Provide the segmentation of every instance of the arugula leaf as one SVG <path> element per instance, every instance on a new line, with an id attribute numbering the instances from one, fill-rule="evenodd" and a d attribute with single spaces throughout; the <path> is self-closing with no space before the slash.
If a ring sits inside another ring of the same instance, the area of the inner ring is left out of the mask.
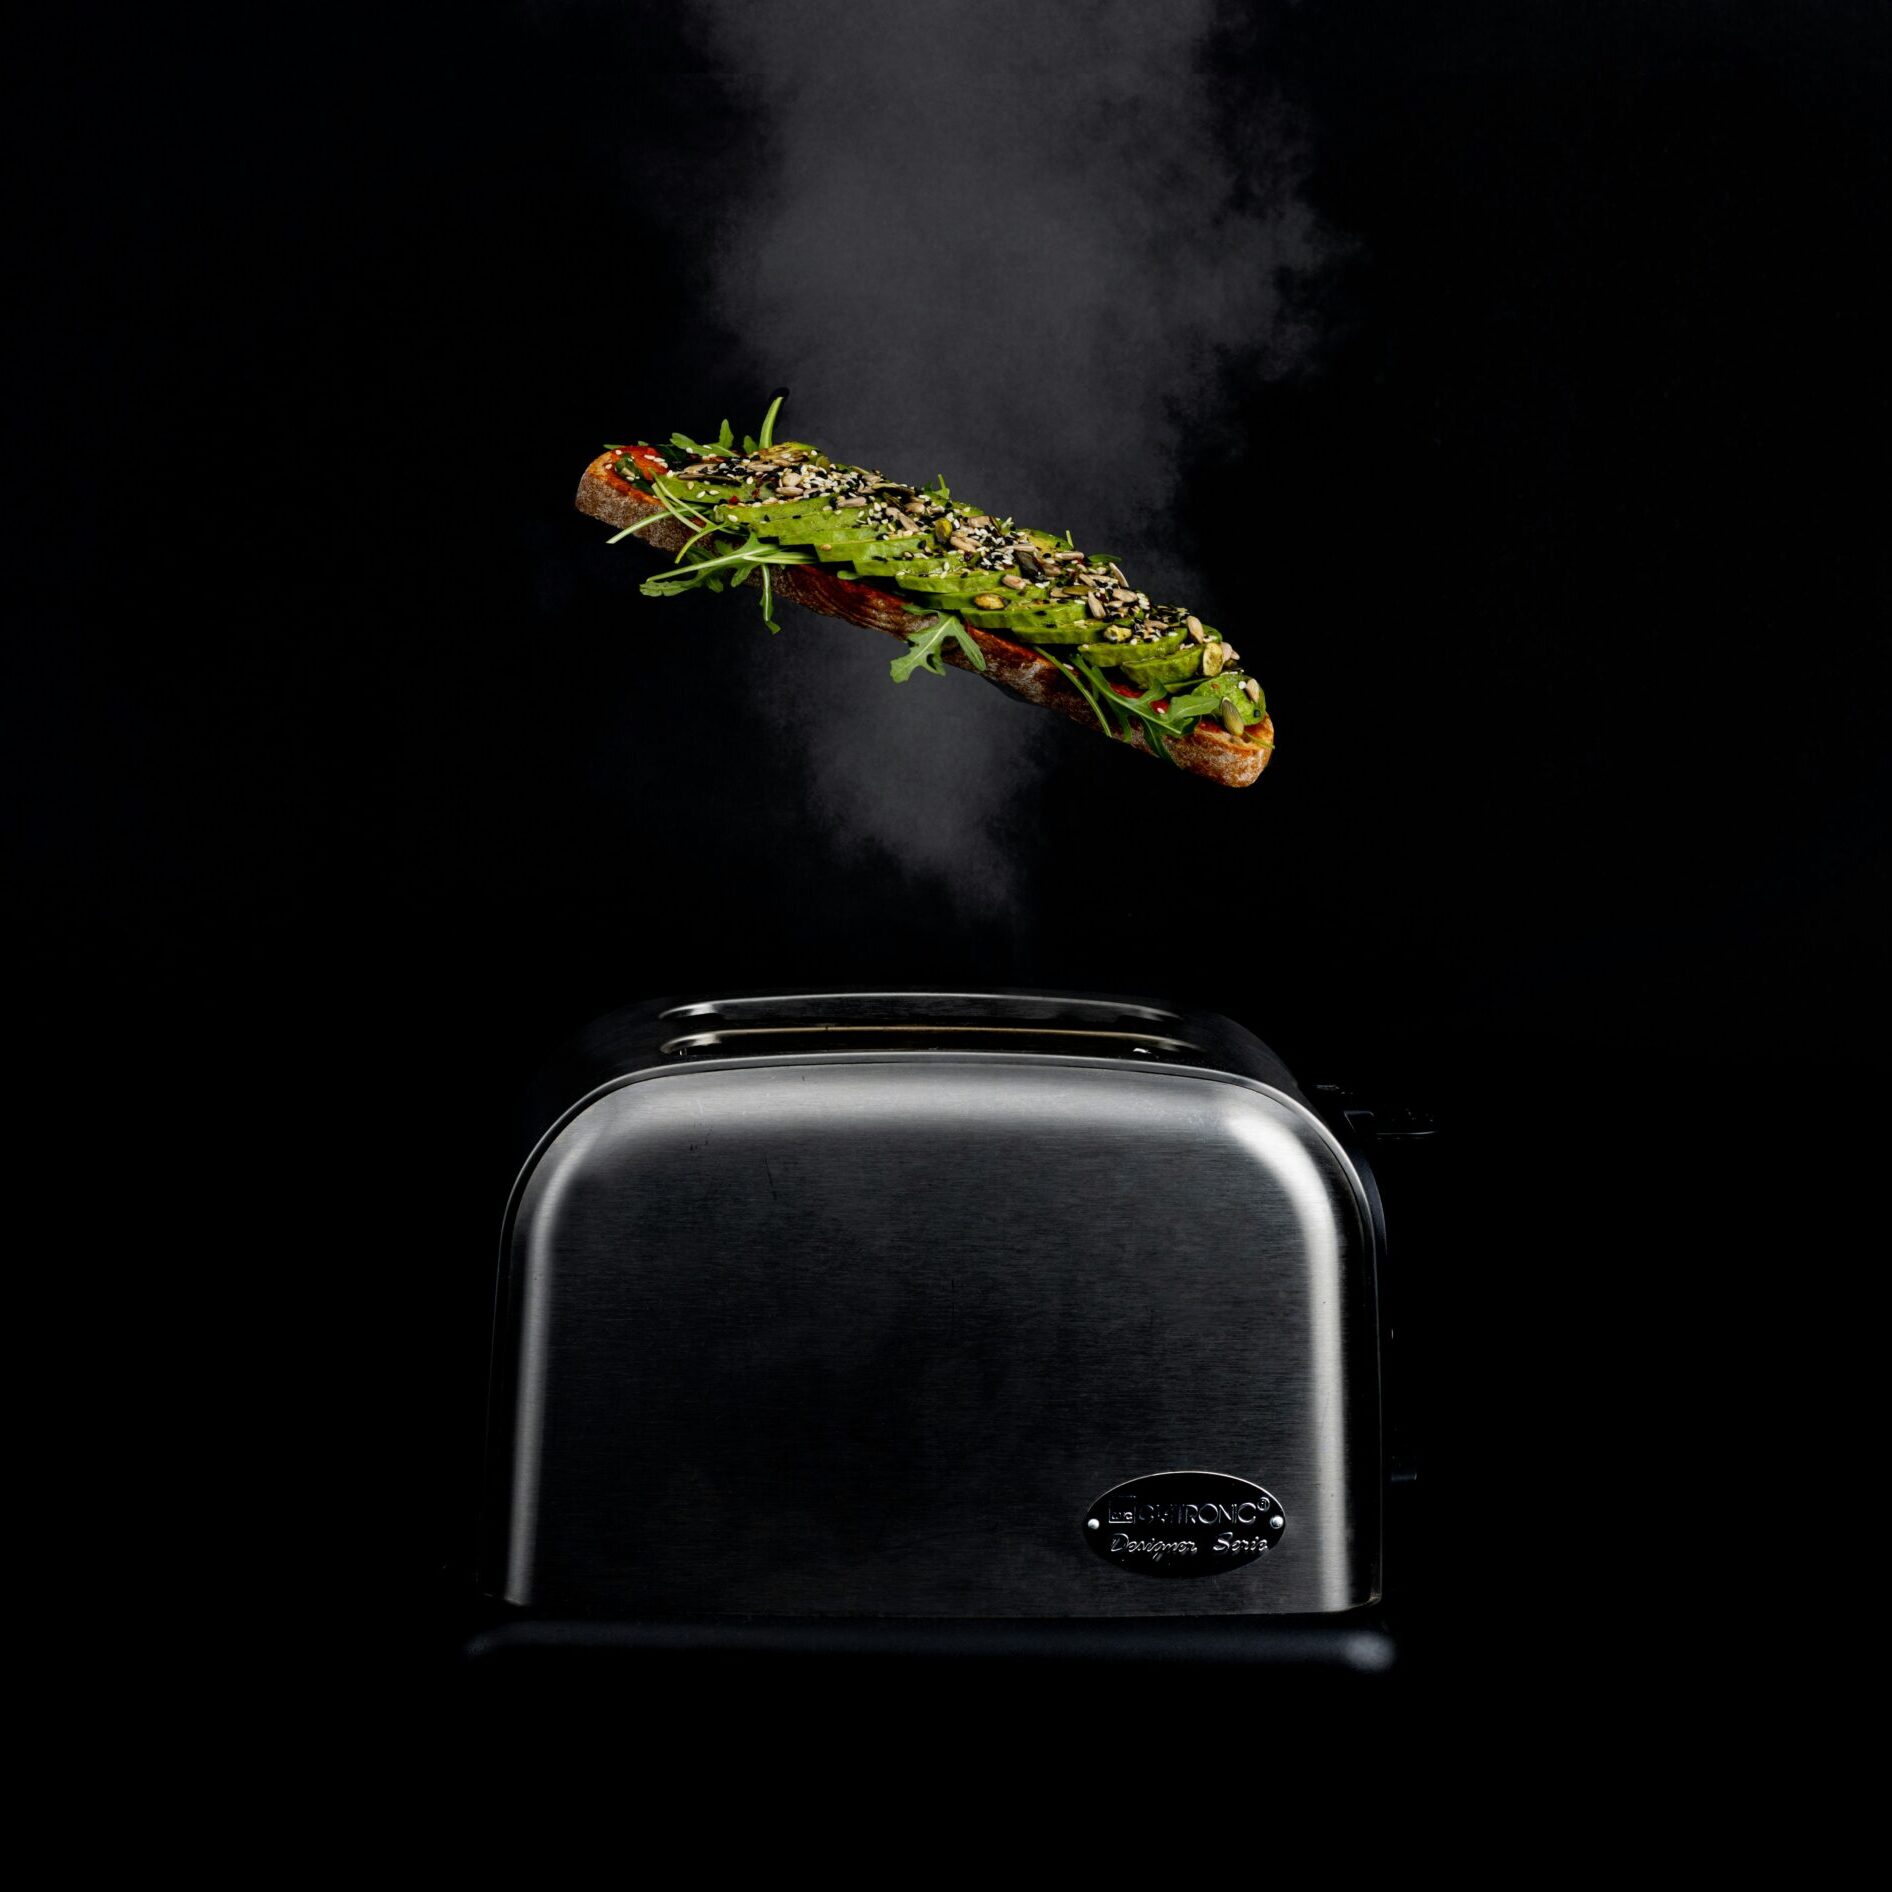
<path id="1" fill-rule="evenodd" d="M 659 521 L 665 514 L 655 513 L 649 517 L 619 531 L 605 542 L 609 545 L 613 545 L 625 538 L 643 530 Z"/>
<path id="2" fill-rule="evenodd" d="M 1171 718 L 1186 717 L 1194 718 L 1218 712 L 1222 701 L 1229 692 L 1221 677 L 1201 680 L 1185 694 L 1172 696 L 1168 708 Z"/>
<path id="3" fill-rule="evenodd" d="M 807 555 L 771 544 L 750 531 L 740 545 L 726 552 L 707 548 L 699 555 L 688 545 L 679 551 L 676 565 L 645 580 L 639 589 L 646 595 L 665 596 L 705 583 L 710 572 L 736 566 L 751 567 L 810 563 Z"/>
<path id="4" fill-rule="evenodd" d="M 771 634 L 779 634 L 781 627 L 773 614 L 773 601 L 772 580 L 768 564 L 764 563 L 759 566 L 761 577 L 761 608 L 763 619 Z"/>
<path id="5" fill-rule="evenodd" d="M 681 433 L 672 433 L 671 444 L 679 447 L 698 459 L 708 457 L 710 451 Z"/>
<path id="6" fill-rule="evenodd" d="M 733 448 L 733 437 L 730 422 L 725 418 L 721 424 L 717 443 L 720 448 L 727 450 Z"/>
<path id="7" fill-rule="evenodd" d="M 811 555 L 766 542 L 752 531 L 733 547 L 716 535 L 720 529 L 716 521 L 666 492 L 656 496 L 663 510 L 617 533 L 608 543 L 615 543 L 668 515 L 691 528 L 691 536 L 677 552 L 671 569 L 654 574 L 639 586 L 645 596 L 666 597 L 700 587 L 716 591 L 743 582 L 758 568 L 762 570 L 762 613 L 771 633 L 781 630 L 773 614 L 773 592 L 768 567 L 780 565 L 797 565 L 811 562 Z M 706 537 L 710 544 L 697 549 Z"/>
<path id="8" fill-rule="evenodd" d="M 1044 646 L 1039 649 L 1074 685 L 1097 717 L 1101 728 L 1115 739 L 1128 741 L 1135 725 L 1143 725 L 1147 747 L 1177 767 L 1181 766 L 1167 744 L 1186 736 L 1196 717 L 1174 719 L 1174 704 L 1158 709 L 1165 692 L 1161 685 L 1136 696 L 1127 697 L 1113 686 L 1094 660 L 1078 653 L 1075 666 L 1067 664 Z"/>
<path id="9" fill-rule="evenodd" d="M 963 622 L 949 614 L 940 614 L 905 634 L 910 647 L 907 655 L 890 661 L 890 675 L 894 681 L 904 683 L 919 667 L 940 675 L 945 675 L 944 648 L 949 638 L 957 640 L 968 660 L 977 671 L 986 669 L 985 657 Z"/>
<path id="10" fill-rule="evenodd" d="M 1073 685 L 1086 702 L 1096 717 L 1101 729 L 1106 736 L 1116 739 L 1110 720 L 1105 714 L 1090 686 L 1078 672 L 1058 657 L 1051 648 L 1040 646 L 1040 654 L 1047 658 Z"/>
<path id="11" fill-rule="evenodd" d="M 764 418 L 759 439 L 759 447 L 767 447 L 772 445 L 775 420 L 788 393 L 787 388 L 776 390 Z"/>

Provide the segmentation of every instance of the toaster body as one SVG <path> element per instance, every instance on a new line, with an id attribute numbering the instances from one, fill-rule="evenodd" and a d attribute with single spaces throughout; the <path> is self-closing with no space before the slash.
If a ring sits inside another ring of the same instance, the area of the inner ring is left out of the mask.
<path id="1" fill-rule="evenodd" d="M 1370 1175 L 1263 1044 L 1226 1020 L 1140 1002 L 1037 994 L 848 993 L 655 1005 L 617 1014 L 589 1030 L 547 1083 L 505 1223 L 495 1333 L 480 1583 L 506 1603 L 573 1616 L 1125 1617 L 1340 1612 L 1378 1596 L 1381 1499 L 1375 1193 Z"/>

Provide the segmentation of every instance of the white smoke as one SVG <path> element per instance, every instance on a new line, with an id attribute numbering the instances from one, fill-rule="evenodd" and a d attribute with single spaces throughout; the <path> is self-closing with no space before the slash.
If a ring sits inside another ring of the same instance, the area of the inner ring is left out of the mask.
<path id="1" fill-rule="evenodd" d="M 1284 109 L 1258 121 L 1232 110 L 1209 60 L 1219 11 L 1206 0 L 1103 0 L 1054 7 L 976 0 L 927 4 L 820 4 L 813 0 L 706 0 L 691 10 L 706 56 L 758 134 L 725 171 L 701 179 L 717 324 L 743 340 L 759 399 L 780 382 L 793 388 L 782 431 L 901 478 L 945 476 L 957 495 L 1119 556 L 1152 595 L 1190 597 L 1168 519 L 1191 463 L 1191 433 L 1213 416 L 1225 366 L 1291 368 L 1307 347 L 1282 290 L 1320 261 L 1324 245 L 1296 186 L 1294 132 Z M 761 714 L 788 714 L 808 744 L 810 814 L 837 841 L 878 851 L 905 872 L 944 879 L 963 909 L 988 915 L 1014 908 L 1030 870 L 1033 796 L 1057 744 L 1047 718 L 968 676 L 888 681 L 889 642 L 797 614 L 750 677 Z"/>

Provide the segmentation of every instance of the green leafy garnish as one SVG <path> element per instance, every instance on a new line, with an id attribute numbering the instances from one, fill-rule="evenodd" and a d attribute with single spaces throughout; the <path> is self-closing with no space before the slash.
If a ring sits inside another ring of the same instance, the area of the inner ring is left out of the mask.
<path id="1" fill-rule="evenodd" d="M 665 513 L 659 512 L 622 529 L 606 541 L 607 545 L 614 545 L 623 539 L 645 529 L 663 517 Z"/>
<path id="2" fill-rule="evenodd" d="M 1138 695 L 1126 696 L 1112 684 L 1093 660 L 1079 654 L 1077 664 L 1096 688 L 1100 699 L 1117 720 L 1121 739 L 1128 740 L 1134 727 L 1143 726 L 1147 747 L 1180 768 L 1167 744 L 1185 736 L 1193 725 L 1193 717 L 1178 723 L 1171 718 L 1167 706 L 1159 708 L 1166 694 L 1164 686 L 1154 687 Z"/>
<path id="3" fill-rule="evenodd" d="M 1048 647 L 1040 647 L 1040 654 L 1053 664 L 1075 687 L 1091 709 L 1101 728 L 1107 736 L 1115 736 L 1111 722 L 1106 716 L 1089 684 L 1072 666 L 1064 662 Z"/>
<path id="4" fill-rule="evenodd" d="M 779 632 L 780 626 L 773 616 L 773 590 L 768 567 L 809 563 L 807 555 L 767 543 L 750 531 L 741 544 L 726 550 L 719 549 L 724 542 L 716 541 L 699 553 L 691 544 L 679 550 L 672 569 L 658 573 L 644 581 L 639 590 L 646 596 L 667 597 L 702 586 L 715 590 L 742 583 L 758 569 L 762 572 L 761 603 L 763 618 L 771 632 Z"/>
<path id="5" fill-rule="evenodd" d="M 940 675 L 945 675 L 945 647 L 949 639 L 956 639 L 973 668 L 982 672 L 986 667 L 984 655 L 966 627 L 958 618 L 949 614 L 940 614 L 905 634 L 910 647 L 907 655 L 890 661 L 890 675 L 895 682 L 906 682 L 919 667 Z"/>
<path id="6" fill-rule="evenodd" d="M 1185 716 L 1198 717 L 1218 712 L 1223 702 L 1242 690 L 1246 680 L 1238 675 L 1220 675 L 1211 679 L 1204 679 L 1186 694 L 1172 698 L 1168 708 L 1171 717 Z M 1265 696 L 1255 700 L 1256 721 L 1265 711 Z"/>
<path id="7" fill-rule="evenodd" d="M 761 608 L 764 622 L 773 634 L 781 629 L 773 614 L 773 587 L 769 567 L 810 563 L 811 555 L 769 543 L 750 530 L 738 545 L 716 537 L 718 523 L 666 491 L 654 494 L 663 511 L 618 532 L 609 542 L 614 544 L 668 515 L 691 528 L 691 536 L 676 552 L 672 569 L 655 574 L 640 585 L 642 595 L 667 598 L 698 587 L 718 591 L 744 582 L 758 570 L 761 574 Z"/>
<path id="8" fill-rule="evenodd" d="M 1167 686 L 1156 686 L 1140 694 L 1126 695 L 1112 684 L 1094 659 L 1078 654 L 1074 665 L 1067 663 L 1046 647 L 1040 647 L 1040 653 L 1048 658 L 1080 692 L 1106 734 L 1127 742 L 1137 727 L 1143 728 L 1146 746 L 1180 768 L 1169 745 L 1185 738 L 1202 716 L 1218 709 L 1227 691 L 1236 681 L 1209 680 L 1186 694 L 1166 697 Z"/>

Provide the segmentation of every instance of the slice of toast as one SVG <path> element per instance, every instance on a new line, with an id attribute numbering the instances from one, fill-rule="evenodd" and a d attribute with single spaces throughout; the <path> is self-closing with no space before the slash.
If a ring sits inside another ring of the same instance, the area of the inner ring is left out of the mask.
<path id="1" fill-rule="evenodd" d="M 968 629 L 987 665 L 980 674 L 952 639 L 943 647 L 945 659 L 1097 732 L 1152 754 L 1152 736 L 1139 724 L 1124 738 L 1102 729 L 1095 712 L 1056 666 L 1028 646 L 986 631 Z M 775 567 L 770 575 L 776 594 L 804 607 L 904 639 L 920 622 L 897 591 L 841 577 L 815 563 Z M 581 479 L 576 499 L 579 511 L 621 530 L 659 517 L 636 535 L 645 544 L 674 551 L 689 537 L 688 527 L 665 513 L 656 500 L 613 471 L 616 454 L 609 451 L 592 462 Z M 1211 719 L 1199 720 L 1185 738 L 1164 745 L 1181 768 L 1232 787 L 1248 786 L 1261 774 L 1273 752 L 1273 724 L 1265 715 L 1242 740 Z"/>

